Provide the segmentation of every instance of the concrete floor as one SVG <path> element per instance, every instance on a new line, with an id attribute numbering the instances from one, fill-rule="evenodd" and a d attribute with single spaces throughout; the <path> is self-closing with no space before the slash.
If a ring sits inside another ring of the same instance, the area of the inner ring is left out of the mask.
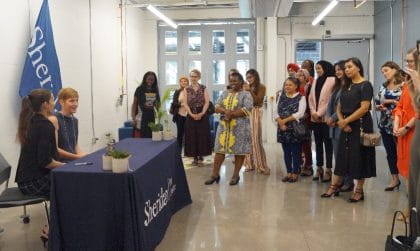
<path id="1" fill-rule="evenodd" d="M 345 193 L 333 199 L 321 199 L 320 195 L 328 188 L 328 184 L 315 182 L 310 178 L 302 178 L 294 184 L 280 182 L 285 170 L 281 150 L 278 144 L 266 145 L 267 155 L 272 172 L 270 176 L 260 175 L 253 173 L 242 173 L 239 185 L 233 187 L 228 185 L 232 172 L 232 159 L 226 159 L 222 171 L 220 185 L 203 186 L 203 182 L 210 176 L 212 167 L 210 163 L 202 167 L 188 168 L 186 171 L 193 203 L 180 211 L 174 216 L 163 240 L 157 248 L 156 251 L 213 250 L 256 250 L 260 251 L 271 250 L 321 250 L 384 250 L 385 239 L 390 230 L 393 210 L 405 208 L 407 201 L 405 188 L 398 192 L 384 192 L 383 190 L 389 181 L 385 153 L 380 147 L 377 151 L 377 178 L 370 179 L 365 186 L 365 202 L 351 204 L 346 201 L 351 194 Z M 19 218 L 23 209 L 1 209 L 0 214 L 0 224 L 5 230 L 0 236 L 0 251 L 29 251 L 44 250 L 39 238 L 40 228 L 46 222 L 43 206 L 40 204 L 28 207 L 28 211 L 31 216 L 31 224 L 23 224 Z"/>

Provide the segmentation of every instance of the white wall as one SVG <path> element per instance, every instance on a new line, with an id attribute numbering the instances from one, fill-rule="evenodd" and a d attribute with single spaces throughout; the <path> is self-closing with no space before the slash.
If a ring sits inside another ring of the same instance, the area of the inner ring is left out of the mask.
<path id="1" fill-rule="evenodd" d="M 110 132 L 117 138 L 117 130 L 127 118 L 128 109 L 126 96 L 121 107 L 116 105 L 122 87 L 121 66 L 120 13 L 118 0 L 91 0 L 92 20 L 92 32 L 90 34 L 89 1 L 83 0 L 50 0 L 49 4 L 57 53 L 60 64 L 63 87 L 72 87 L 79 91 L 80 99 L 80 106 L 76 115 L 79 119 L 79 142 L 82 149 L 89 152 L 104 146 L 106 132 Z M 0 125 L 0 151 L 13 166 L 12 179 L 14 176 L 20 147 L 15 141 L 18 115 L 20 108 L 20 99 L 18 95 L 18 90 L 27 48 L 30 40 L 30 30 L 35 24 L 42 1 L 38 0 L 28 1 L 8 1 L 3 3 L 0 12 L 0 32 L 1 36 L 0 51 L 0 74 L 3 80 L 0 95 L 0 101 L 3 108 L 2 121 Z M 137 9 L 127 9 L 127 62 L 128 66 L 127 77 L 129 95 L 131 99 L 137 81 L 147 69 L 156 69 L 156 52 L 152 61 L 141 55 L 145 52 L 151 52 L 142 49 L 142 45 L 149 43 L 144 37 L 157 37 L 144 25 L 143 18 L 144 12 Z M 90 35 L 92 35 L 92 72 L 90 64 Z M 99 138 L 95 145 L 91 143 L 94 136 Z M 94 122 L 95 135 L 92 129 L 92 122 Z M 91 99 L 91 87 L 93 91 L 93 99 Z M 146 22 L 152 24 L 156 23 L 151 20 Z"/>
<path id="2" fill-rule="evenodd" d="M 157 24 L 155 17 L 146 11 L 136 8 L 126 8 L 126 52 L 126 70 L 127 94 L 121 107 L 116 105 L 122 86 L 121 67 L 120 13 L 117 0 L 91 0 L 92 12 L 92 33 L 90 33 L 89 0 L 50 0 L 50 9 L 56 46 L 61 68 L 63 86 L 71 86 L 80 92 L 80 107 L 77 116 L 79 120 L 79 142 L 84 151 L 91 151 L 104 146 L 104 133 L 111 132 L 116 136 L 118 128 L 127 117 L 135 90 L 144 73 L 149 70 L 156 71 L 158 67 Z M 333 34 L 373 34 L 373 8 L 368 2 L 360 13 L 354 12 L 349 16 L 350 10 L 340 3 L 336 10 L 347 13 L 345 18 L 330 17 L 326 19 L 325 27 L 312 27 L 310 23 L 314 15 L 321 7 L 315 4 L 295 5 L 292 10 L 295 16 L 286 20 L 291 26 L 290 32 L 285 35 L 278 35 L 277 18 L 271 18 L 267 20 L 259 19 L 257 27 L 257 68 L 261 74 L 263 82 L 267 85 L 267 96 L 273 96 L 280 87 L 286 75 L 285 65 L 293 60 L 294 54 L 293 41 L 297 39 L 321 39 L 326 29 L 330 29 Z M 27 47 L 30 39 L 30 26 L 32 30 L 39 11 L 41 0 L 32 0 L 29 7 L 27 2 L 17 1 L 4 2 L 0 11 L 0 31 L 2 35 L 0 47 L 0 74 L 3 80 L 2 92 L 0 92 L 0 103 L 4 109 L 2 123 L 0 123 L 0 151 L 15 168 L 19 152 L 19 146 L 15 142 L 18 113 L 20 109 L 20 99 L 17 94 Z M 213 10 L 178 10 L 164 11 L 174 20 L 239 18 L 239 9 L 215 9 Z M 271 115 L 266 113 L 263 123 L 268 125 L 264 135 L 275 135 L 275 127 L 271 120 Z M 96 144 L 92 144 L 93 133 L 92 122 L 94 123 L 95 136 L 101 139 Z M 90 65 L 90 35 L 92 35 L 92 72 Z M 267 137 L 269 142 L 275 142 L 275 137 Z M 270 112 L 273 106 L 269 103 L 267 108 Z M 91 99 L 91 87 L 93 91 L 93 99 Z"/>

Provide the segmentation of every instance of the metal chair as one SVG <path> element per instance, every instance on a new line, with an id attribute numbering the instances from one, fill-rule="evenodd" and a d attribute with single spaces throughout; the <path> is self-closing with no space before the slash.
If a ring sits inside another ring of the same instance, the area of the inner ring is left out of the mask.
<path id="1" fill-rule="evenodd" d="M 21 217 L 24 224 L 30 223 L 30 216 L 27 214 L 26 207 L 28 205 L 36 204 L 40 203 L 44 203 L 47 219 L 49 223 L 49 214 L 47 202 L 50 199 L 45 197 L 25 195 L 20 191 L 18 187 L 9 188 L 8 185 L 11 171 L 11 167 L 9 163 L 5 160 L 2 154 L 0 152 L 0 185 L 4 184 L 6 181 L 6 185 L 4 191 L 0 195 L 0 208 L 8 208 L 12 207 L 23 206 L 24 213 Z"/>

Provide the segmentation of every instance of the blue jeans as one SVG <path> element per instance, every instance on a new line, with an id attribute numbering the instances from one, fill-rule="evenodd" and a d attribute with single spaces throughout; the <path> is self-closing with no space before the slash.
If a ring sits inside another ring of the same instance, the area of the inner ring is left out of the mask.
<path id="1" fill-rule="evenodd" d="M 301 143 L 282 143 L 282 147 L 284 152 L 284 158 L 287 171 L 287 173 L 299 174 L 300 172 L 301 161 L 302 145 Z"/>

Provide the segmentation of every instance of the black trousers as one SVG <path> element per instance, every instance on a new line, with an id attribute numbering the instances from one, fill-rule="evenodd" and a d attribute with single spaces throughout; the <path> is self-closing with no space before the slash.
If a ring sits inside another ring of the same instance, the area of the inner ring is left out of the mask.
<path id="1" fill-rule="evenodd" d="M 324 163 L 324 147 L 325 145 L 326 164 L 326 168 L 331 169 L 332 167 L 332 163 L 333 151 L 332 142 L 329 136 L 329 128 L 326 123 L 313 123 L 312 126 L 314 134 L 316 149 L 316 162 L 317 167 L 323 167 Z"/>
<path id="2" fill-rule="evenodd" d="M 397 167 L 397 149 L 396 140 L 394 136 L 383 131 L 381 131 L 383 145 L 384 145 L 387 155 L 387 159 L 389 167 L 390 173 L 394 175 L 395 175 L 399 173 Z"/>
<path id="3" fill-rule="evenodd" d="M 177 139 L 179 147 L 179 149 L 182 153 L 183 141 L 185 130 L 185 125 L 186 117 L 184 117 L 179 115 L 178 114 L 176 118 L 177 134 Z"/>

